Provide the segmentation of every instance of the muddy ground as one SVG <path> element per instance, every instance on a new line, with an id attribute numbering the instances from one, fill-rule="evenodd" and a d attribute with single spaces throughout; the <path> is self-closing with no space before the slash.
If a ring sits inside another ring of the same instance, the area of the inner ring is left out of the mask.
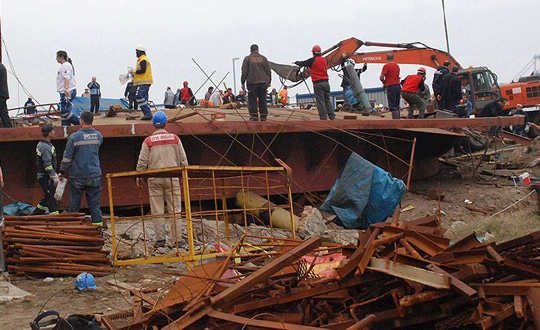
<path id="1" fill-rule="evenodd" d="M 515 186 L 512 180 L 505 178 L 484 177 L 481 185 L 472 179 L 472 174 L 460 163 L 455 161 L 453 165 L 445 165 L 437 177 L 413 183 L 402 204 L 403 208 L 412 207 L 410 210 L 402 212 L 401 219 L 408 220 L 430 215 L 441 215 L 442 224 L 448 229 L 446 235 L 454 241 L 476 230 L 477 236 L 487 240 L 502 241 L 540 229 L 540 217 L 537 213 L 536 193 L 528 194 L 532 191 L 529 187 Z M 21 301 L 0 304 L 0 330 L 20 329 L 29 329 L 29 322 L 42 310 L 57 310 L 64 316 L 76 313 L 98 313 L 109 314 L 129 309 L 132 298 L 125 292 L 106 282 L 112 280 L 127 283 L 137 287 L 162 288 L 175 281 L 174 276 L 165 272 L 185 270 L 185 266 L 180 263 L 162 265 L 136 266 L 118 269 L 115 274 L 97 279 L 97 290 L 80 292 L 74 288 L 75 279 L 71 277 L 56 277 L 48 283 L 42 278 L 10 277 L 10 281 L 17 286 L 33 294 L 32 298 Z M 497 215 L 493 216 L 467 209 L 467 205 L 474 206 L 492 213 L 508 209 Z M 443 195 L 439 209 L 438 195 Z M 530 173 L 535 175 L 535 168 L 529 168 Z M 492 167 L 487 160 L 485 166 Z M 515 171 L 522 173 L 524 169 Z"/>

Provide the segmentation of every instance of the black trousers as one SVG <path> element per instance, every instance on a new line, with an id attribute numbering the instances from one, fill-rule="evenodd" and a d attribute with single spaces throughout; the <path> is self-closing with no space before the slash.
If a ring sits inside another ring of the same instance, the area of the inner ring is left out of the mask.
<path id="1" fill-rule="evenodd" d="M 5 128 L 12 127 L 11 125 L 11 121 L 9 115 L 7 105 L 7 99 L 0 97 L 0 115 L 2 126 L 3 127 Z"/>
<path id="2" fill-rule="evenodd" d="M 91 105 L 90 108 L 90 112 L 95 113 L 96 113 L 99 111 L 100 105 L 100 96 L 98 95 L 90 95 L 90 101 Z"/>
<path id="3" fill-rule="evenodd" d="M 58 211 L 58 203 L 54 197 L 56 189 L 52 181 L 48 175 L 44 177 L 38 178 L 39 183 L 44 195 L 38 204 L 36 209 L 33 214 L 45 214 L 47 210 L 49 213 L 53 213 Z"/>
<path id="4" fill-rule="evenodd" d="M 138 108 L 138 104 L 136 98 L 136 96 L 128 96 L 128 100 L 129 104 L 128 109 L 133 109 L 137 110 Z"/>
<path id="5" fill-rule="evenodd" d="M 250 116 L 250 120 L 258 121 L 260 116 L 260 121 L 266 121 L 268 113 L 268 110 L 266 101 L 266 97 L 268 84 L 264 83 L 258 84 L 248 84 L 248 108 Z"/>

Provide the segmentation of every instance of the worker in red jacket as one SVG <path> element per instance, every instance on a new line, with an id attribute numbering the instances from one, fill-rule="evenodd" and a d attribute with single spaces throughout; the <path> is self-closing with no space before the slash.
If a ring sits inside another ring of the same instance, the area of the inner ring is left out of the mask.
<path id="1" fill-rule="evenodd" d="M 297 61 L 293 63 L 302 67 L 309 67 L 313 84 L 315 97 L 320 119 L 325 121 L 328 117 L 331 120 L 335 120 L 334 108 L 330 99 L 330 92 L 329 77 L 327 71 L 327 63 L 326 58 L 321 55 L 321 47 L 318 45 L 314 45 L 312 49 L 313 57 L 304 61 Z"/>
<path id="2" fill-rule="evenodd" d="M 409 110 L 407 118 L 413 118 L 413 112 L 415 107 L 419 108 L 419 113 L 418 118 L 424 118 L 426 107 L 425 103 L 417 94 L 418 91 L 424 91 L 425 87 L 424 83 L 426 74 L 425 68 L 421 67 L 418 70 L 416 75 L 410 75 L 405 78 L 401 83 L 402 86 L 401 91 L 402 98 L 409 103 Z"/>
<path id="3" fill-rule="evenodd" d="M 183 83 L 183 87 L 180 91 L 180 104 L 185 105 L 196 105 L 196 103 L 192 90 L 188 86 L 188 81 L 184 81 Z"/>

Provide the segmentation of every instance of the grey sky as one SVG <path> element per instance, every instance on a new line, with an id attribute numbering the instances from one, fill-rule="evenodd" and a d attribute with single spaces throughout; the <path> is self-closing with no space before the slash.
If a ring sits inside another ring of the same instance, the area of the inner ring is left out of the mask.
<path id="1" fill-rule="evenodd" d="M 259 44 L 261 53 L 273 62 L 287 63 L 308 58 L 313 44 L 319 44 L 325 49 L 346 38 L 353 37 L 363 40 L 386 42 L 408 42 L 419 41 L 436 48 L 445 49 L 441 2 L 436 0 L 321 1 L 226 1 L 118 0 L 68 1 L 50 0 L 45 1 L 9 0 L 1 2 L 2 34 L 19 78 L 40 103 L 56 102 L 55 78 L 58 66 L 55 60 L 55 52 L 60 49 L 66 50 L 74 62 L 80 95 L 93 75 L 97 76 L 104 97 L 123 97 L 124 87 L 118 83 L 118 75 L 126 71 L 126 67 L 136 65 L 135 48 L 140 42 L 147 47 L 147 54 L 152 65 L 155 82 L 150 91 L 150 98 L 161 104 L 166 87 L 181 88 L 181 81 L 188 80 L 194 91 L 206 79 L 190 58 L 195 58 L 207 72 L 217 71 L 214 76 L 216 84 L 228 71 L 227 85 L 233 87 L 232 58 L 237 56 L 237 88 L 240 89 L 240 69 L 242 58 L 249 53 L 249 46 L 253 43 Z M 540 37 L 537 24 L 539 0 L 446 0 L 446 6 L 449 29 L 451 54 L 463 65 L 485 65 L 497 74 L 500 82 L 509 82 L 535 54 L 540 52 Z M 7 106 L 15 107 L 24 103 L 27 97 L 10 74 L 9 79 L 11 98 Z M 381 65 L 372 64 L 362 78 L 365 87 L 378 87 Z M 332 90 L 338 90 L 340 80 L 333 71 L 330 76 Z M 402 76 L 415 72 L 417 66 L 402 66 Z M 304 84 L 289 91 L 290 95 L 307 91 Z M 280 88 L 279 81 L 274 74 L 272 87 Z M 201 98 L 209 83 L 196 95 Z M 4 48 L 4 64 L 10 69 Z M 428 82 L 432 79 L 432 70 L 428 68 Z M 365 47 L 360 51 L 377 50 Z"/>

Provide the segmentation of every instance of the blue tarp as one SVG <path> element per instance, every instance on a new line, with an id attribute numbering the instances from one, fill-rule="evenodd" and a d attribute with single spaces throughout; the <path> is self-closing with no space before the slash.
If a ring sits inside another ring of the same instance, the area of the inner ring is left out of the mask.
<path id="1" fill-rule="evenodd" d="M 15 202 L 15 203 L 4 206 L 3 210 L 5 215 L 18 216 L 26 216 L 32 214 L 35 209 L 35 207 L 31 205 L 24 203 L 19 202 Z"/>
<path id="2" fill-rule="evenodd" d="M 347 229 L 366 229 L 372 224 L 384 221 L 392 215 L 405 193 L 406 187 L 403 181 L 392 177 L 389 173 L 385 171 L 366 160 L 356 153 L 352 153 L 345 167 L 336 181 L 327 198 L 321 207 L 321 210 L 336 215 Z"/>
<path id="3" fill-rule="evenodd" d="M 78 116 L 83 112 L 90 110 L 90 97 L 77 97 L 72 101 L 73 105 L 73 113 Z M 128 102 L 124 99 L 100 98 L 100 110 L 104 111 L 109 110 L 111 105 L 122 105 L 122 109 L 128 109 Z"/>

